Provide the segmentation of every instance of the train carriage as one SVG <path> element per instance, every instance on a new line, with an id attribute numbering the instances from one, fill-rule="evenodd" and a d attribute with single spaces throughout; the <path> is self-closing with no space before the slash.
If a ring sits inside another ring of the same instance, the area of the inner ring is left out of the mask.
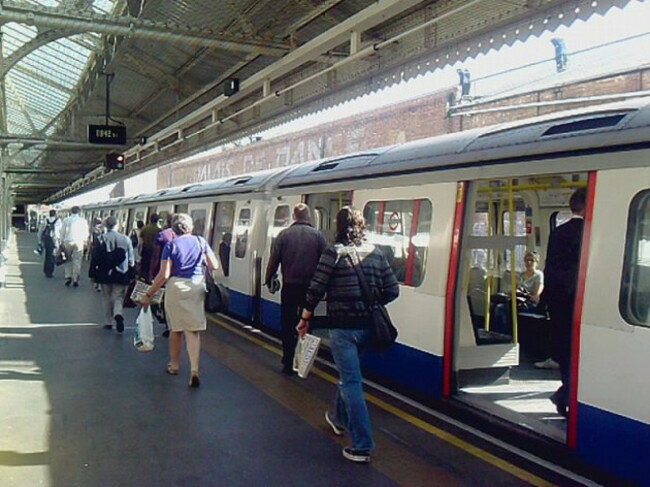
<path id="1" fill-rule="evenodd" d="M 335 214 L 342 205 L 353 204 L 363 211 L 368 226 L 368 240 L 382 248 L 400 284 L 400 297 L 388 309 L 400 332 L 398 343 L 386 354 L 368 354 L 363 364 L 372 378 L 400 392 L 426 402 L 449 399 L 502 420 L 516 428 L 564 443 L 588 464 L 642 484 L 650 475 L 643 453 L 650 450 L 650 379 L 646 372 L 650 338 L 650 100 L 644 99 L 581 109 L 399 145 L 191 187 L 87 208 L 89 212 L 157 210 L 194 212 L 197 221 L 212 222 L 202 228 L 218 254 L 225 235 L 231 233 L 228 275 L 221 276 L 234 295 L 230 312 L 242 320 L 279 334 L 279 297 L 260 285 L 274 237 L 291 223 L 291 206 L 302 200 L 312 208 L 314 225 L 333 241 Z M 550 233 L 570 217 L 568 201 L 573 191 L 584 187 L 588 194 L 578 290 L 574 314 L 571 372 L 571 395 L 568 421 L 558 415 L 548 397 L 560 384 L 557 371 L 536 369 L 532 364 L 548 355 L 550 325 L 545 312 L 517 312 L 516 301 L 516 275 L 523 270 L 523 255 L 535 249 L 543 263 Z M 499 303 L 507 307 L 505 322 L 495 320 Z M 124 220 L 132 226 L 131 213 L 125 213 Z"/>

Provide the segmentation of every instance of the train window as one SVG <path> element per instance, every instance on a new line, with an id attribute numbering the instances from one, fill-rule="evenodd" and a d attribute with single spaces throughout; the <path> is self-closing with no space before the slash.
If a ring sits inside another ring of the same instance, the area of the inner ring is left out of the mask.
<path id="1" fill-rule="evenodd" d="M 188 213 L 188 205 L 186 204 L 178 204 L 174 206 L 174 213 Z"/>
<path id="2" fill-rule="evenodd" d="M 275 208 L 273 227 L 271 231 L 271 248 L 272 248 L 279 233 L 285 228 L 289 227 L 292 221 L 291 216 L 291 209 L 289 205 L 282 205 Z"/>
<path id="3" fill-rule="evenodd" d="M 234 225 L 235 203 L 230 201 L 220 202 L 215 205 L 212 240 L 212 244 L 219 257 L 221 266 L 225 276 L 229 276 L 229 267 L 230 251 L 232 239 L 232 233 Z"/>
<path id="4" fill-rule="evenodd" d="M 369 202 L 364 209 L 364 215 L 368 231 L 368 241 L 379 247 L 385 254 L 398 281 L 404 285 L 416 287 L 423 282 L 432 218 L 432 206 L 429 200 L 421 199 L 419 200 L 404 200 Z"/>
<path id="5" fill-rule="evenodd" d="M 628 217 L 624 262 L 619 300 L 619 308 L 622 316 L 629 324 L 643 326 L 650 326 L 650 190 L 646 190 L 637 194 L 631 202 Z"/>
<path id="6" fill-rule="evenodd" d="M 190 211 L 190 215 L 193 221 L 193 234 L 203 236 L 205 231 L 205 225 L 206 221 L 207 213 L 205 209 L 198 209 Z"/>
<path id="7" fill-rule="evenodd" d="M 170 213 L 167 211 L 158 211 L 159 220 L 158 221 L 158 226 L 162 228 L 164 228 L 165 227 L 167 223 L 167 219 Z"/>
<path id="8" fill-rule="evenodd" d="M 235 247 L 235 257 L 240 258 L 245 258 L 246 253 L 249 230 L 251 223 L 251 211 L 248 207 L 240 210 L 237 221 Z"/>

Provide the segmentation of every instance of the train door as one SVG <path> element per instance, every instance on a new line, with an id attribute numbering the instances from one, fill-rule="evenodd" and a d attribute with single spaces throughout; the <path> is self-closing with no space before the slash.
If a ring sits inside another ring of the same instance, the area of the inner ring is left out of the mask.
<path id="1" fill-rule="evenodd" d="M 135 229 L 137 229 L 137 225 L 140 220 L 146 225 L 147 224 L 145 216 L 146 216 L 146 207 L 136 207 L 130 209 L 129 213 L 129 217 L 127 223 L 127 229 L 129 234 Z"/>
<path id="2" fill-rule="evenodd" d="M 340 192 L 318 193 L 313 193 L 305 195 L 305 202 L 310 207 L 312 215 L 312 224 L 325 235 L 328 244 L 334 243 L 336 236 L 336 215 L 342 207 L 351 205 L 353 196 L 351 191 L 338 191 Z"/>
<path id="3" fill-rule="evenodd" d="M 532 270 L 525 266 L 525 259 L 534 270 L 537 291 L 542 289 L 545 252 L 550 232 L 560 224 L 569 207 L 569 198 L 576 189 L 587 187 L 588 174 L 580 173 L 472 181 L 468 184 L 455 298 L 454 368 L 458 398 L 478 408 L 561 441 L 566 439 L 566 422 L 551 401 L 551 395 L 561 386 L 559 369 L 536 367 L 552 356 L 551 322 L 545 308 L 537 306 L 538 298 L 533 299 L 522 284 Z"/>
<path id="4" fill-rule="evenodd" d="M 237 201 L 235 208 L 234 228 L 233 229 L 231 258 L 230 263 L 228 285 L 230 289 L 230 311 L 251 322 L 255 320 L 259 309 L 260 267 L 260 258 L 259 249 L 261 249 L 265 234 L 263 230 L 266 224 L 266 207 L 263 201 L 255 200 Z"/>
<path id="5" fill-rule="evenodd" d="M 279 233 L 284 229 L 289 227 L 292 223 L 292 215 L 293 207 L 302 200 L 301 195 L 294 195 L 273 199 L 269 209 L 269 221 L 273 223 L 267 227 L 266 244 L 263 253 L 261 265 L 261 270 L 263 274 L 263 279 L 267 279 L 265 273 L 270 257 L 272 247 Z M 271 293 L 266 286 L 262 286 L 261 291 L 261 314 L 260 319 L 262 324 L 279 332 L 281 331 L 281 307 L 280 292 Z M 278 274 L 281 283 L 281 268 Z"/>
<path id="6" fill-rule="evenodd" d="M 188 205 L 188 212 L 193 221 L 193 234 L 201 236 L 207 239 L 209 230 L 208 228 L 208 224 L 210 216 L 211 204 L 209 203 L 197 203 Z"/>
<path id="7" fill-rule="evenodd" d="M 152 208 L 150 206 L 150 211 L 148 217 L 149 218 L 153 213 L 157 213 L 159 217 L 159 221 L 158 225 L 162 228 L 166 228 L 166 223 L 169 216 L 174 213 L 172 204 L 162 204 Z"/>

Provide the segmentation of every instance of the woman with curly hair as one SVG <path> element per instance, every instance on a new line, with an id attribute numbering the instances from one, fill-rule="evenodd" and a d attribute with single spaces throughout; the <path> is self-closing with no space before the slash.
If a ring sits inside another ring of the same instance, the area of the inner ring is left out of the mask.
<path id="1" fill-rule="evenodd" d="M 316 306 L 326 292 L 330 346 L 333 358 L 339 373 L 339 382 L 333 412 L 326 411 L 325 418 L 335 435 L 339 436 L 348 430 L 353 445 L 343 448 L 342 454 L 346 459 L 360 463 L 368 463 L 374 446 L 368 410 L 363 393 L 360 358 L 368 344 L 373 323 L 353 262 L 358 263 L 376 300 L 382 304 L 387 304 L 398 297 L 399 285 L 385 257 L 379 248 L 365 242 L 365 221 L 360 211 L 351 207 L 344 207 L 336 214 L 337 234 L 336 242 L 324 250 L 307 293 L 306 302 L 297 330 L 301 337 L 309 330 L 311 317 Z"/>

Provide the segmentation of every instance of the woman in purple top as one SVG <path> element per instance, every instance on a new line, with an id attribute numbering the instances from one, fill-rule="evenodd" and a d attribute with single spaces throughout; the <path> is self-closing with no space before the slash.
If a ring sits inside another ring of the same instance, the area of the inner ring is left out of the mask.
<path id="1" fill-rule="evenodd" d="M 172 226 L 177 238 L 167 243 L 162 252 L 160 269 L 142 303 L 144 307 L 149 306 L 151 296 L 166 283 L 165 299 L 164 304 L 170 330 L 170 361 L 166 371 L 172 375 L 178 375 L 182 337 L 184 333 L 191 371 L 189 386 L 199 387 L 199 366 L 200 336 L 198 332 L 206 329 L 206 320 L 204 308 L 205 288 L 204 265 L 212 272 L 218 268 L 217 260 L 211 248 L 203 238 L 192 235 L 193 221 L 189 215 L 181 213 L 173 216 Z"/>

